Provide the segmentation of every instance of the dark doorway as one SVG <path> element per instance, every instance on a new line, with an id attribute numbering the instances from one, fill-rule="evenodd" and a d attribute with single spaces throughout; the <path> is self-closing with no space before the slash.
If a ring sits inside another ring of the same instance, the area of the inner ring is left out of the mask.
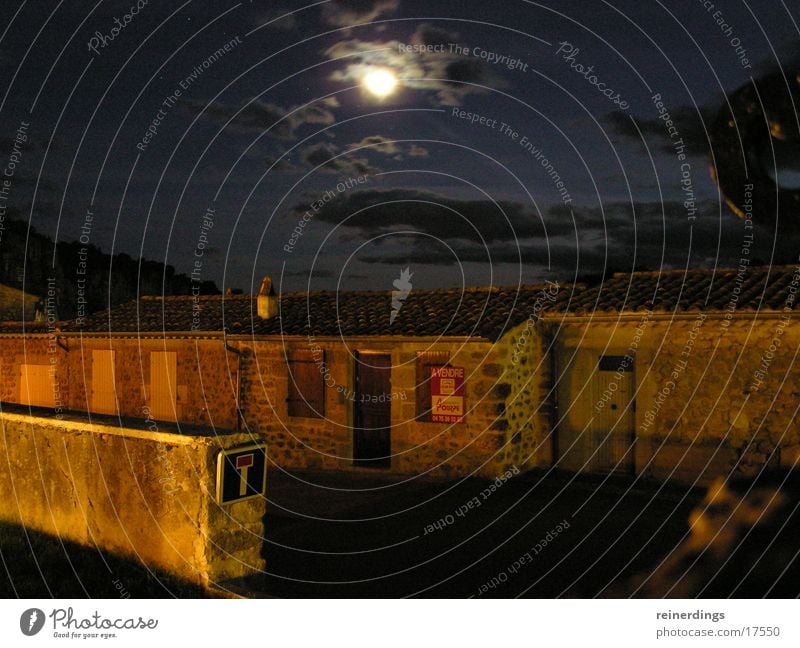
<path id="1" fill-rule="evenodd" d="M 377 468 L 386 468 L 391 466 L 391 357 L 386 354 L 372 354 L 358 353 L 355 357 L 355 391 L 354 414 L 353 465 Z"/>

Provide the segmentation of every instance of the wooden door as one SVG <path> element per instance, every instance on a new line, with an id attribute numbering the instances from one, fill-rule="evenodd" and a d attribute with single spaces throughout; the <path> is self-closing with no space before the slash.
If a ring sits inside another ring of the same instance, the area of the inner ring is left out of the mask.
<path id="1" fill-rule="evenodd" d="M 114 365 L 115 355 L 113 350 L 103 350 L 93 349 L 92 355 L 91 412 L 103 414 L 118 414 L 115 383 Z"/>
<path id="2" fill-rule="evenodd" d="M 357 354 L 355 360 L 354 423 L 353 440 L 353 465 L 379 468 L 391 466 L 391 357 L 386 354 Z"/>
<path id="3" fill-rule="evenodd" d="M 626 362 L 623 356 L 604 355 L 599 357 L 591 385 L 592 402 L 603 406 L 596 407 L 592 423 L 593 437 L 597 446 L 594 464 L 596 470 L 606 472 L 610 471 L 632 473 L 634 468 L 633 442 L 635 433 L 634 373 L 632 362 Z"/>
<path id="4" fill-rule="evenodd" d="M 154 420 L 169 421 L 177 421 L 176 389 L 177 359 L 176 352 L 151 352 L 150 357 L 150 415 Z"/>

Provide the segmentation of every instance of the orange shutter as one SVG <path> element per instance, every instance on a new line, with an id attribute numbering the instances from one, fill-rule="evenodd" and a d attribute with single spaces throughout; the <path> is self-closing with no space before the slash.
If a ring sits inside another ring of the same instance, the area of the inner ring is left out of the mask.
<path id="1" fill-rule="evenodd" d="M 176 379 L 177 369 L 177 352 L 150 352 L 150 408 L 151 416 L 154 420 L 177 421 L 177 409 L 176 395 L 177 383 Z"/>
<path id="2" fill-rule="evenodd" d="M 102 350 L 94 349 L 92 355 L 91 412 L 103 414 L 118 414 L 116 393 L 114 365 L 115 359 L 115 354 L 113 350 Z"/>

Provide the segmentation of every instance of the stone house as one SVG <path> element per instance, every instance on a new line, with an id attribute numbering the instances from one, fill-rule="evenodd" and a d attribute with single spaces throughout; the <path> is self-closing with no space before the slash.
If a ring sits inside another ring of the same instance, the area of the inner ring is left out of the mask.
<path id="1" fill-rule="evenodd" d="M 736 473 L 751 474 L 766 464 L 794 465 L 800 455 L 800 426 L 797 415 L 800 402 L 800 321 L 795 307 L 800 280 L 800 266 L 750 267 L 746 264 L 735 269 L 647 272 L 616 275 L 598 287 L 576 291 L 571 299 L 549 310 L 543 317 L 540 334 L 553 340 L 553 366 L 557 416 L 553 423 L 555 465 L 571 470 L 602 472 L 616 471 L 688 482 L 708 483 L 715 476 Z"/>
<path id="2" fill-rule="evenodd" d="M 516 358 L 517 330 L 528 330 L 548 305 L 568 296 L 554 284 L 507 289 L 412 290 L 398 309 L 391 292 L 333 292 L 285 293 L 278 300 L 267 281 L 259 295 L 146 297 L 82 319 L 79 325 L 0 326 L 0 351 L 4 380 L 0 397 L 4 402 L 107 417 L 144 420 L 153 430 L 206 428 L 211 434 L 237 430 L 267 441 L 271 460 L 280 466 L 308 469 L 385 470 L 391 473 L 496 476 L 510 469 L 550 464 L 545 352 L 534 339 L 521 362 Z"/>
<path id="3" fill-rule="evenodd" d="M 588 472 L 616 472 L 702 483 L 722 474 L 751 472 L 766 463 L 791 464 L 800 456 L 800 431 L 797 424 L 799 326 L 794 307 L 800 272 L 798 267 L 743 268 L 618 274 L 596 286 L 548 284 L 515 288 L 413 290 L 397 310 L 390 292 L 322 292 L 273 294 L 267 281 L 259 295 L 147 297 L 86 318 L 79 329 L 72 323 L 0 324 L 1 401 L 145 421 L 153 429 L 202 429 L 219 434 L 234 430 L 267 440 L 271 460 L 281 467 L 320 470 L 380 470 L 401 474 L 498 476 L 509 469 L 554 468 Z"/>

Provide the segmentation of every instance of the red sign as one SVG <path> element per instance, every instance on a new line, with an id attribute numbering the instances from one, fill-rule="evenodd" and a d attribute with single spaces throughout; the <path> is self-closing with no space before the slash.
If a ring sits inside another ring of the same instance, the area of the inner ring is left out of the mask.
<path id="1" fill-rule="evenodd" d="M 436 422 L 457 423 L 463 422 L 465 409 L 464 404 L 464 383 L 465 369 L 461 367 L 443 366 L 431 368 L 431 409 L 432 421 Z"/>

